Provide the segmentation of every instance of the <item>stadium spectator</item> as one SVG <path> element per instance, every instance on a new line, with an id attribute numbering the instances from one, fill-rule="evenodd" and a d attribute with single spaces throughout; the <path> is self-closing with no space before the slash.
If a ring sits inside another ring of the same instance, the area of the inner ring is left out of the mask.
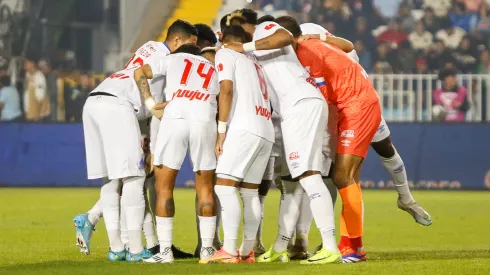
<path id="1" fill-rule="evenodd" d="M 58 103 L 58 95 L 57 80 L 58 78 L 57 73 L 52 70 L 51 63 L 46 59 L 41 59 L 38 63 L 39 70 L 43 73 L 46 79 L 47 94 L 49 95 L 50 109 L 51 113 L 50 118 L 51 121 L 57 121 Z"/>
<path id="2" fill-rule="evenodd" d="M 477 68 L 476 73 L 483 74 L 490 74 L 490 51 L 487 49 L 486 49 L 482 51 L 479 58 L 479 63 L 477 66 Z"/>
<path id="3" fill-rule="evenodd" d="M 377 37 L 377 41 L 380 42 L 387 42 L 398 45 L 402 42 L 407 40 L 408 38 L 408 34 L 403 31 L 401 27 L 401 23 L 400 19 L 392 19 L 390 23 L 388 29 L 383 32 Z"/>
<path id="4" fill-rule="evenodd" d="M 458 27 L 462 29 L 466 32 L 469 32 L 474 28 L 478 21 L 478 18 L 476 14 L 466 12 L 466 8 L 465 3 L 455 3 L 454 7 L 452 12 L 449 13 L 449 18 L 450 18 L 453 25 L 453 26 Z"/>
<path id="5" fill-rule="evenodd" d="M 427 31 L 431 32 L 433 34 L 440 30 L 441 24 L 440 19 L 436 17 L 436 16 L 433 9 L 429 7 L 428 7 L 424 9 L 424 11 L 423 15 L 421 19 L 421 22 L 423 22 L 425 27 Z"/>
<path id="6" fill-rule="evenodd" d="M 430 32 L 426 30 L 424 25 L 422 22 L 418 22 L 415 31 L 409 34 L 408 38 L 410 42 L 413 49 L 420 51 L 426 52 L 431 46 L 433 42 L 433 36 Z"/>
<path id="7" fill-rule="evenodd" d="M 411 12 L 410 7 L 407 3 L 402 3 L 400 6 L 398 13 L 398 17 L 400 18 L 403 31 L 408 33 L 412 32 L 416 22 Z"/>
<path id="8" fill-rule="evenodd" d="M 451 63 L 455 62 L 451 52 L 445 45 L 443 41 L 441 40 L 436 39 L 434 42 L 434 47 L 429 50 L 427 57 L 429 70 L 433 72 L 435 72 L 442 68 L 446 66 L 447 63 Z"/>
<path id="9" fill-rule="evenodd" d="M 373 53 L 376 48 L 376 41 L 374 37 L 368 27 L 367 19 L 363 17 L 359 17 L 356 19 L 355 32 L 349 32 L 353 35 L 348 35 L 347 38 L 352 41 L 361 40 L 366 49 L 372 53 Z"/>
<path id="10" fill-rule="evenodd" d="M 477 13 L 482 5 L 484 4 L 484 0 L 456 0 L 456 4 L 461 4 L 465 5 L 465 9 L 470 13 Z"/>
<path id="11" fill-rule="evenodd" d="M 478 55 L 471 42 L 470 38 L 466 35 L 461 41 L 458 47 L 454 53 L 455 58 L 457 63 L 457 68 L 463 73 L 473 73 L 476 71 L 477 61 L 477 57 Z"/>
<path id="12" fill-rule="evenodd" d="M 70 122 L 82 122 L 82 114 L 83 106 L 87 98 L 93 87 L 90 82 L 90 77 L 88 73 L 82 72 L 79 77 L 79 83 L 69 89 L 67 93 L 64 94 L 65 98 L 64 100 L 66 109 L 65 114 L 65 121 Z"/>
<path id="13" fill-rule="evenodd" d="M 432 8 L 434 12 L 437 17 L 443 17 L 447 15 L 449 10 L 452 6 L 452 1 L 454 0 L 425 0 L 424 5 L 424 7 L 428 7 Z"/>
<path id="14" fill-rule="evenodd" d="M 436 34 L 436 38 L 442 40 L 447 47 L 453 49 L 457 48 L 462 39 L 465 35 L 465 31 L 459 27 L 455 27 L 449 18 L 445 18 L 442 24 L 442 29 L 437 32 Z"/>
<path id="15" fill-rule="evenodd" d="M 36 63 L 36 59 L 31 57 L 32 58 L 26 58 L 24 62 L 25 76 L 25 82 L 24 86 L 25 88 L 23 97 L 24 101 L 24 110 L 27 121 L 44 121 L 49 120 L 50 110 L 50 103 L 46 88 L 46 79 L 42 72 L 38 70 Z"/>
<path id="16" fill-rule="evenodd" d="M 414 50 L 412 48 L 409 41 L 404 41 L 400 43 L 400 45 L 397 54 L 399 61 L 400 68 L 396 70 L 399 73 L 406 73 L 408 74 L 413 72 L 416 68 L 416 54 Z"/>
<path id="17" fill-rule="evenodd" d="M 433 97 L 434 109 L 441 113 L 442 121 L 451 122 L 460 122 L 465 121 L 466 113 L 469 109 L 469 104 L 467 96 L 467 91 L 465 87 L 458 85 L 457 78 L 457 74 L 456 70 L 450 69 L 443 69 L 439 74 L 439 78 L 442 82 L 442 87 L 433 92 Z"/>
<path id="18" fill-rule="evenodd" d="M 385 43 L 380 43 L 378 44 L 374 62 L 374 67 L 372 71 L 376 73 L 387 73 L 389 74 L 394 72 L 399 62 L 398 62 L 396 54 L 393 52 L 388 43 L 384 42 Z"/>
<path id="19" fill-rule="evenodd" d="M 479 12 L 479 16 L 477 24 L 475 27 L 475 29 L 479 32 L 487 35 L 490 34 L 490 17 L 488 16 L 489 6 L 487 3 L 484 3 L 481 7 Z"/>
<path id="20" fill-rule="evenodd" d="M 403 1 L 404 0 L 373 0 L 373 4 L 376 15 L 377 14 L 381 17 L 388 21 L 394 18 L 398 15 L 398 12 L 400 5 Z"/>
<path id="21" fill-rule="evenodd" d="M 427 60 L 423 58 L 418 58 L 415 63 L 416 63 L 416 68 L 414 72 L 416 74 L 426 74 L 430 73 L 427 64 Z"/>
<path id="22" fill-rule="evenodd" d="M 335 25 L 336 29 L 336 35 L 344 37 L 352 31 L 352 12 L 347 4 L 342 0 L 326 0 L 325 3 L 324 8 L 322 13 L 322 17 Z M 331 32 L 333 32 L 329 29 L 326 29 Z"/>
<path id="23" fill-rule="evenodd" d="M 362 40 L 357 40 L 354 42 L 354 46 L 359 58 L 359 62 L 363 68 L 364 68 L 369 71 L 371 70 L 373 65 L 372 62 L 372 56 L 371 52 L 367 49 L 366 48 Z"/>
<path id="24" fill-rule="evenodd" d="M 0 121 L 7 122 L 5 121 L 12 122 L 18 122 L 22 121 L 22 114 L 20 102 L 20 96 L 15 86 L 11 86 L 10 76 L 6 75 L 2 75 L 0 78 Z"/>

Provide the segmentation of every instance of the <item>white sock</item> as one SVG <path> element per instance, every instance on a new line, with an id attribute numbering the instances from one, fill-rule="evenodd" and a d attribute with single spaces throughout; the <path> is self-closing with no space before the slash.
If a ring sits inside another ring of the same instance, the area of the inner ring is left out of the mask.
<path id="1" fill-rule="evenodd" d="M 282 194 L 281 198 L 279 216 L 278 220 L 279 230 L 277 238 L 273 247 L 274 251 L 278 252 L 282 252 L 286 250 L 288 246 L 288 244 L 294 233 L 295 227 L 299 216 L 301 199 L 304 192 L 299 183 L 295 182 L 286 181 L 282 181 Z"/>
<path id="2" fill-rule="evenodd" d="M 127 227 L 127 222 L 126 215 L 125 211 L 120 211 L 120 221 L 121 235 L 121 239 L 122 243 L 126 246 L 129 246 L 129 239 Z"/>
<path id="3" fill-rule="evenodd" d="M 215 185 L 215 192 L 219 199 L 221 204 L 222 224 L 223 225 L 224 237 L 223 249 L 228 253 L 232 255 L 237 255 L 237 247 L 238 231 L 240 223 L 241 213 L 241 207 L 239 199 L 236 192 L 237 188 L 229 186 Z"/>
<path id="4" fill-rule="evenodd" d="M 296 227 L 296 233 L 295 246 L 299 246 L 304 248 L 308 248 L 308 238 L 313 218 L 312 212 L 310 207 L 310 203 L 309 199 L 308 194 L 304 193 L 302 199 L 300 207 L 300 213 Z"/>
<path id="5" fill-rule="evenodd" d="M 162 217 L 156 216 L 157 231 L 159 243 L 160 243 L 160 252 L 162 252 L 162 254 L 166 247 L 167 248 L 171 247 L 172 245 L 173 219 L 175 218 L 171 217 Z"/>
<path id="6" fill-rule="evenodd" d="M 116 180 L 112 180 L 104 185 L 101 189 L 100 198 L 102 205 L 104 220 L 109 240 L 110 247 L 113 252 L 119 252 L 124 250 L 124 246 L 121 240 L 120 221 L 120 197 L 118 192 L 119 186 L 119 182 L 116 178 Z"/>
<path id="7" fill-rule="evenodd" d="M 215 231 L 216 221 L 216 216 L 209 217 L 199 216 L 198 216 L 200 228 L 200 232 L 202 247 L 213 247 L 213 243 Z"/>
<path id="8" fill-rule="evenodd" d="M 335 206 L 338 194 L 336 185 L 334 184 L 332 179 L 330 178 L 324 178 L 323 181 L 327 187 L 331 196 L 333 205 Z"/>
<path id="9" fill-rule="evenodd" d="M 88 216 L 88 219 L 91 224 L 95 226 L 103 215 L 102 204 L 101 200 L 99 199 L 93 207 L 87 212 Z"/>
<path id="10" fill-rule="evenodd" d="M 145 214 L 143 224 L 143 232 L 145 236 L 147 247 L 148 248 L 152 248 L 158 245 L 159 244 L 158 239 L 156 235 L 155 229 L 153 221 L 153 216 L 151 212 L 148 207 L 146 207 L 145 212 Z"/>
<path id="11" fill-rule="evenodd" d="M 261 218 L 261 207 L 258 193 L 258 189 L 253 189 L 241 188 L 240 193 L 242 198 L 244 211 L 243 236 L 242 244 L 238 253 L 243 256 L 248 256 L 253 249 L 257 233 Z"/>
<path id="12" fill-rule="evenodd" d="M 409 203 L 414 201 L 409 188 L 407 176 L 403 161 L 398 153 L 395 148 L 395 154 L 391 159 L 386 159 L 381 157 L 381 161 L 386 170 L 391 174 L 393 182 L 398 193 L 401 201 L 404 203 Z"/>
<path id="13" fill-rule="evenodd" d="M 142 229 L 145 212 L 145 202 L 143 192 L 145 177 L 132 177 L 123 181 L 123 187 L 121 199 L 122 211 L 125 211 L 129 242 L 129 249 L 132 254 L 140 254 L 144 249 L 142 241 Z"/>
<path id="14" fill-rule="evenodd" d="M 310 205 L 315 222 L 321 234 L 322 238 L 323 247 L 331 251 L 338 252 L 335 235 L 335 225 L 333 205 L 331 197 L 327 188 L 323 182 L 321 175 L 317 174 L 300 180 L 301 185 L 310 198 Z"/>
<path id="15" fill-rule="evenodd" d="M 258 244 L 262 244 L 263 221 L 264 217 L 264 208 L 265 200 L 266 196 L 259 195 L 259 199 L 261 208 L 261 217 L 259 225 L 256 236 L 255 242 Z"/>
<path id="16" fill-rule="evenodd" d="M 215 233 L 213 243 L 221 245 L 220 234 L 221 216 L 221 205 L 219 199 L 215 194 L 215 202 L 216 216 Z"/>

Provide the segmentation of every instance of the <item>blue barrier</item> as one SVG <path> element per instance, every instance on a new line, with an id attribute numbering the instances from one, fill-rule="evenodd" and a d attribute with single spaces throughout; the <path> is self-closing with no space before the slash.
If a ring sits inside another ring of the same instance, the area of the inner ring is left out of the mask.
<path id="1" fill-rule="evenodd" d="M 486 124 L 391 124 L 390 128 L 395 146 L 404 160 L 410 183 L 414 188 L 429 189 L 490 189 L 490 125 Z M 0 124 L 0 186 L 100 186 L 101 181 L 90 181 L 86 179 L 86 168 L 82 126 L 77 124 Z M 366 188 L 392 188 L 390 177 L 381 165 L 377 155 L 371 150 L 364 165 L 362 173 L 362 185 Z M 177 179 L 177 186 L 193 186 L 193 173 L 187 158 Z"/>

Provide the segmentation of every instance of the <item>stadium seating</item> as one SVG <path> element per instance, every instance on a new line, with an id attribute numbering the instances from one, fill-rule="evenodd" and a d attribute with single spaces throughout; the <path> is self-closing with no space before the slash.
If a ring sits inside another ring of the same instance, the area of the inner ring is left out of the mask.
<path id="1" fill-rule="evenodd" d="M 215 19 L 222 4 L 222 1 L 218 0 L 212 0 L 206 1 L 206 5 L 202 5 L 202 1 L 198 0 L 181 0 L 176 8 L 173 13 L 167 21 L 161 34 L 157 39 L 157 41 L 164 41 L 166 37 L 167 31 L 168 26 L 178 19 L 184 18 L 188 21 L 194 24 L 199 23 L 203 23 L 212 26 Z"/>

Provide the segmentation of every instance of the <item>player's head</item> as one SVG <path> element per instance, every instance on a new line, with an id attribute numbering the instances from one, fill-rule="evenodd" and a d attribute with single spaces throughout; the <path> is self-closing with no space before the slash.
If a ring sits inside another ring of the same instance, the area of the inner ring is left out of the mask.
<path id="1" fill-rule="evenodd" d="M 214 64 L 215 63 L 215 59 L 217 48 L 215 47 L 207 47 L 201 50 L 201 56 L 205 58 Z"/>
<path id="2" fill-rule="evenodd" d="M 198 36 L 198 31 L 193 25 L 186 21 L 178 20 L 171 24 L 168 30 L 167 36 L 165 41 L 169 48 L 171 52 L 175 51 L 179 47 L 184 44 L 196 44 Z"/>
<path id="3" fill-rule="evenodd" d="M 223 43 L 235 42 L 246 43 L 251 42 L 253 37 L 240 26 L 232 26 L 227 28 L 226 28 L 223 33 Z"/>
<path id="4" fill-rule="evenodd" d="M 257 20 L 255 17 L 255 22 L 249 13 L 248 17 L 250 18 L 247 18 L 244 14 L 242 10 L 237 10 L 228 16 L 226 24 L 227 28 L 233 26 L 240 26 L 248 33 L 249 33 L 252 37 L 255 30 L 256 22 L 257 24 Z"/>
<path id="5" fill-rule="evenodd" d="M 217 41 L 216 35 L 213 31 L 208 25 L 204 24 L 195 24 L 194 27 L 198 30 L 198 34 L 197 45 L 202 49 L 208 47 L 213 47 L 216 45 Z"/>
<path id="6" fill-rule="evenodd" d="M 439 72 L 439 78 L 442 82 L 443 85 L 445 89 L 450 90 L 455 89 L 453 88 L 457 87 L 457 70 L 455 69 L 449 68 L 445 68 Z"/>
<path id="7" fill-rule="evenodd" d="M 257 23 L 258 25 L 264 22 L 269 22 L 269 21 L 273 22 L 275 19 L 275 17 L 271 15 L 265 15 L 261 17 L 257 20 Z"/>
<path id="8" fill-rule="evenodd" d="M 295 38 L 299 38 L 302 34 L 301 28 L 299 24 L 296 20 L 296 19 L 291 16 L 283 16 L 276 18 L 274 21 L 281 26 L 290 32 Z"/>
<path id="9" fill-rule="evenodd" d="M 227 26 L 226 23 L 227 25 L 228 16 L 231 14 L 227 14 L 223 16 L 220 21 L 220 31 L 217 32 L 218 38 L 219 38 L 219 42 L 223 42 L 222 41 L 223 34 L 222 33 Z"/>
<path id="10" fill-rule="evenodd" d="M 185 53 L 195 55 L 199 55 L 201 54 L 201 50 L 200 47 L 194 44 L 183 44 L 173 52 L 171 53 L 174 54 L 181 53 Z"/>
<path id="11" fill-rule="evenodd" d="M 290 16 L 282 16 L 275 19 L 275 22 L 287 30 L 293 35 L 294 39 L 293 45 L 291 46 L 296 49 L 298 44 L 297 41 L 298 39 L 302 34 L 301 28 L 296 19 Z"/>

